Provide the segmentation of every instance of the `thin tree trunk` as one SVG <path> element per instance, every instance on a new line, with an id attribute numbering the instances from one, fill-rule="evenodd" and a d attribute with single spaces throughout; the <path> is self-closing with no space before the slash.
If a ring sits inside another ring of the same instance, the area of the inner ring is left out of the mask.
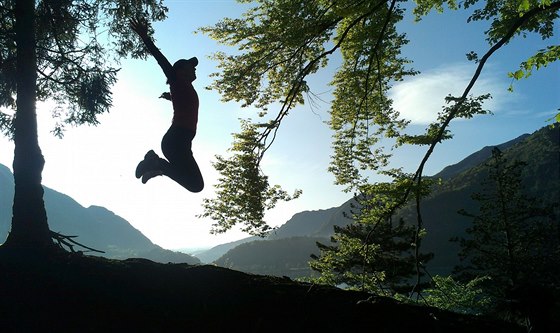
<path id="1" fill-rule="evenodd" d="M 43 197 L 44 192 L 41 184 L 44 161 L 38 142 L 36 109 L 35 105 L 36 101 L 37 69 L 35 43 L 35 0 L 17 0 L 15 8 L 16 21 L 15 25 L 17 48 L 17 107 L 14 138 L 15 146 L 15 153 L 13 165 L 15 185 L 15 193 L 13 207 L 12 228 L 5 245 L 11 248 L 20 248 L 39 249 L 52 248 L 54 244 L 51 239 Z"/>

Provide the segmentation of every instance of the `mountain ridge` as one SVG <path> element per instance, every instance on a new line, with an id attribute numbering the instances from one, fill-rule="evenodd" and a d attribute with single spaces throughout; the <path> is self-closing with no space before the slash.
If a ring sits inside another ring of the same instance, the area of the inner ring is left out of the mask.
<path id="1" fill-rule="evenodd" d="M 333 233 L 333 226 L 345 226 L 352 221 L 348 218 L 344 217 L 344 213 L 348 213 L 355 200 L 350 198 L 340 206 L 316 210 L 308 210 L 296 213 L 285 223 L 275 230 L 266 238 L 254 237 L 249 237 L 236 241 L 218 245 L 194 255 L 204 263 L 211 263 L 218 259 L 229 251 L 242 244 L 254 241 L 265 240 L 275 240 L 292 237 L 303 236 L 329 238 Z M 440 171 L 431 177 L 447 179 L 456 175 L 471 167 L 479 164 L 491 156 L 491 151 L 494 146 L 487 146 L 471 154 L 454 164 L 445 167 Z M 498 145 L 499 149 L 506 149 L 526 139 L 531 134 L 525 133 L 513 139 Z M 307 221 L 304 226 L 302 221 Z M 306 232 L 306 230 L 312 230 L 312 232 Z"/>
<path id="2" fill-rule="evenodd" d="M 122 259 L 133 257 L 142 257 L 161 262 L 212 263 L 240 245 L 251 242 L 265 240 L 272 241 L 300 237 L 299 244 L 306 249 L 305 238 L 310 242 L 315 242 L 318 238 L 327 239 L 332 235 L 334 226 L 345 226 L 352 221 L 343 215 L 349 212 L 354 199 L 349 199 L 340 206 L 323 209 L 298 212 L 266 238 L 250 237 L 216 246 L 192 256 L 164 249 L 154 244 L 138 230 L 125 220 L 107 208 L 98 206 L 83 207 L 72 198 L 45 186 L 45 203 L 49 217 L 49 224 L 52 230 L 66 234 L 77 234 L 81 243 L 107 252 L 107 258 Z M 0 187 L 9 191 L 0 191 L 0 241 L 4 240 L 10 228 L 11 220 L 11 206 L 13 195 L 13 176 L 9 168 L 0 163 Z M 469 170 L 484 162 L 491 154 L 492 146 L 486 146 L 466 157 L 457 163 L 447 166 L 433 176 L 447 180 L 454 178 L 469 177 Z M 535 146 L 525 150 L 531 152 L 541 150 L 543 143 L 537 143 L 537 132 L 547 132 L 550 140 L 558 145 L 558 129 L 549 131 L 544 128 L 532 134 L 525 134 L 496 146 L 503 150 L 522 146 L 524 142 Z M 425 243 L 430 244 L 429 238 L 434 234 L 451 232 L 449 225 L 439 225 Z M 530 181 L 535 186 L 546 186 L 550 183 L 546 177 L 538 177 Z M 455 198 L 450 194 L 449 201 L 455 206 L 461 205 L 465 200 L 464 196 Z M 427 217 L 434 213 L 430 210 L 435 209 L 429 198 L 423 208 L 428 210 Z M 541 174 L 550 175 L 554 170 L 539 170 Z M 520 152 L 527 161 L 531 158 L 530 153 Z M 449 255 L 443 266 L 447 267 L 452 255 Z M 439 189 L 442 193 L 446 191 L 445 186 Z M 63 224 L 58 221 L 68 221 Z M 102 237 L 102 242 L 97 240 Z"/>
<path id="3" fill-rule="evenodd" d="M 443 185 L 435 188 L 433 193 L 422 202 L 422 215 L 427 233 L 422 246 L 422 251 L 435 253 L 435 257 L 428 264 L 431 274 L 448 275 L 457 263 L 458 244 L 449 242 L 450 237 L 463 235 L 471 220 L 456 213 L 460 209 L 477 211 L 476 203 L 471 200 L 471 195 L 479 189 L 478 184 L 482 179 L 483 175 L 480 170 L 487 159 L 491 157 L 493 146 L 486 146 L 466 157 L 457 163 L 446 167 L 431 177 L 441 177 L 444 181 Z M 524 176 L 524 182 L 532 195 L 537 195 L 552 202 L 560 200 L 559 185 L 548 178 L 560 179 L 559 160 L 560 130 L 558 126 L 554 129 L 545 127 L 531 134 L 523 134 L 498 146 L 509 160 L 518 159 L 530 161 Z M 324 218 L 324 229 L 321 235 L 328 240 L 333 233 L 333 225 L 344 226 L 352 221 L 343 216 L 343 212 L 349 212 L 353 199 L 350 199 L 338 207 L 333 207 L 323 211 L 319 214 L 309 211 L 299 213 L 275 231 L 277 235 L 284 235 L 283 227 L 289 224 L 291 233 L 296 233 L 298 223 L 305 223 L 306 218 L 312 221 L 310 225 L 316 226 L 320 224 L 317 220 L 325 211 L 332 212 L 330 218 Z M 240 249 L 232 246 L 213 262 L 221 264 L 227 263 L 228 267 L 251 273 L 259 273 L 265 270 L 255 265 L 251 266 L 241 254 L 255 256 L 264 251 L 269 251 L 262 242 L 252 247 L 250 252 L 246 243 L 254 243 L 246 239 L 243 243 L 244 248 Z M 316 242 L 315 233 L 300 233 L 296 236 L 301 237 L 297 242 L 293 242 L 292 251 L 310 250 L 308 245 Z M 412 206 L 401 210 L 398 215 L 410 223 L 416 222 L 416 211 Z M 270 254 L 274 261 L 281 261 L 277 254 Z M 289 264 L 300 268 L 304 263 L 299 262 Z M 541 161 L 535 161 L 535 152 L 539 152 Z M 264 265 L 269 271 L 273 262 Z M 290 276 L 290 270 L 280 274 Z M 282 241 L 281 237 L 276 237 L 275 241 Z M 217 252 L 226 248 L 214 248 Z M 308 230 L 308 226 L 299 230 Z M 546 193 L 541 194 L 543 188 Z M 307 236 L 308 243 L 304 243 Z"/>
<path id="4" fill-rule="evenodd" d="M 493 146 L 486 146 L 479 150 L 469 155 L 457 163 L 444 167 L 443 169 L 431 177 L 440 178 L 446 180 L 466 170 L 482 163 L 488 159 L 491 156 L 493 148 L 497 148 L 501 150 L 504 150 L 524 140 L 530 136 L 527 132 L 515 138 L 501 144 Z"/>
<path id="5" fill-rule="evenodd" d="M 176 263 L 199 264 L 199 259 L 186 254 L 165 249 L 155 244 L 123 218 L 104 207 L 92 205 L 86 208 L 69 196 L 43 185 L 44 191 L 44 199 L 50 230 L 67 235 L 78 235 L 77 241 L 89 247 L 106 252 L 102 254 L 95 254 L 112 259 L 143 258 L 165 263 L 170 262 Z M 9 168 L 0 163 L 0 188 L 4 189 L 0 193 L 0 243 L 4 242 L 11 227 L 11 204 L 13 200 L 14 186 L 13 175 Z"/>
<path id="6" fill-rule="evenodd" d="M 194 255 L 204 263 L 212 263 L 217 260 L 229 251 L 241 245 L 256 241 L 271 240 L 278 240 L 296 237 L 325 238 L 328 239 L 332 233 L 326 230 L 333 229 L 334 225 L 343 226 L 351 221 L 344 217 L 342 213 L 354 200 L 350 198 L 348 201 L 337 207 L 315 210 L 307 210 L 296 213 L 285 223 L 265 237 L 251 236 L 239 240 L 218 245 Z M 303 229 L 299 227 L 303 225 Z"/>

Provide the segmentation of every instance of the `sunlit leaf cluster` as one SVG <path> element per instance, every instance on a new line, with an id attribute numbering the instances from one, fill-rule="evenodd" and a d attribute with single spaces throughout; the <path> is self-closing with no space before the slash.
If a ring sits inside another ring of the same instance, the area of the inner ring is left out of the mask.
<path id="1" fill-rule="evenodd" d="M 264 147 L 260 143 L 255 144 L 259 126 L 242 120 L 242 129 L 240 133 L 234 135 L 234 141 L 230 150 L 232 154 L 228 159 L 221 156 L 216 156 L 217 161 L 212 164 L 221 175 L 215 188 L 216 197 L 211 199 L 206 198 L 203 202 L 204 211 L 199 217 L 209 217 L 214 221 L 212 233 L 222 233 L 237 225 L 242 226 L 242 230 L 253 235 L 265 236 L 272 229 L 264 220 L 265 212 L 275 207 L 278 201 L 287 201 L 297 198 L 302 192 L 296 190 L 291 196 L 278 185 L 271 186 L 267 177 L 260 168 L 260 150 Z"/>
<path id="2" fill-rule="evenodd" d="M 486 313 L 490 307 L 492 300 L 483 290 L 481 284 L 491 279 L 487 276 L 479 276 L 465 283 L 456 280 L 450 276 L 436 276 L 432 278 L 433 287 L 425 289 L 422 303 L 442 309 L 465 314 L 480 315 Z"/>
<path id="3" fill-rule="evenodd" d="M 240 52 L 234 55 L 228 55 L 222 52 L 214 54 L 214 59 L 218 61 L 218 67 L 222 73 L 215 73 L 216 81 L 209 87 L 220 92 L 224 101 L 242 101 L 244 106 L 252 105 L 265 110 L 272 103 L 280 101 L 292 105 L 303 102 L 302 91 L 308 89 L 304 77 L 327 64 L 327 58 L 321 55 L 325 52 L 325 44 L 329 41 L 334 30 L 341 19 L 324 1 L 306 1 L 278 0 L 276 1 L 255 1 L 255 5 L 240 18 L 234 19 L 226 18 L 214 26 L 200 29 L 204 33 L 226 45 L 235 46 Z"/>
<path id="4" fill-rule="evenodd" d="M 404 76 L 415 75 L 415 71 L 406 68 L 408 61 L 400 56 L 400 48 L 407 43 L 405 36 L 396 32 L 396 23 L 402 19 L 402 12 L 399 8 L 378 4 L 368 18 L 350 30 L 344 38 L 344 43 L 342 48 L 343 64 L 331 83 L 335 87 L 334 100 L 331 109 L 331 119 L 329 123 L 334 132 L 332 163 L 328 170 L 335 175 L 337 184 L 343 184 L 348 186 L 347 190 L 355 190 L 360 183 L 367 182 L 367 178 L 362 178 L 363 170 L 378 171 L 387 166 L 390 155 L 380 142 L 384 138 L 396 138 L 408 122 L 399 118 L 399 113 L 391 107 L 392 102 L 387 96 L 391 83 L 402 80 Z M 337 36 L 344 35 L 344 31 L 355 22 L 350 16 L 344 20 Z"/>
<path id="5" fill-rule="evenodd" d="M 407 124 L 392 107 L 387 95 L 390 84 L 416 72 L 406 67 L 409 61 L 400 56 L 400 47 L 408 42 L 404 35 L 397 32 L 396 23 L 402 19 L 402 10 L 396 1 L 311 1 L 277 0 L 251 2 L 253 6 L 240 18 L 234 19 L 226 18 L 214 26 L 200 29 L 223 44 L 236 47 L 238 51 L 231 54 L 220 52 L 215 54 L 220 72 L 215 74 L 216 80 L 209 88 L 219 91 L 224 101 L 239 101 L 244 106 L 253 106 L 259 109 L 262 115 L 266 114 L 271 106 L 275 105 L 274 127 L 261 128 L 261 136 L 255 136 L 255 145 L 264 144 L 263 153 L 273 141 L 284 117 L 298 104 L 302 104 L 310 88 L 307 84 L 307 77 L 328 64 L 336 51 L 342 58 L 342 63 L 335 74 L 331 83 L 335 88 L 331 111 L 330 125 L 335 133 L 333 144 L 334 154 L 330 171 L 334 173 L 338 183 L 346 185 L 350 191 L 367 180 L 361 173 L 365 170 L 377 170 L 386 166 L 390 155 L 382 145 L 377 146 L 380 137 L 395 138 Z"/>
<path id="6" fill-rule="evenodd" d="M 531 76 L 534 70 L 538 70 L 542 68 L 542 67 L 546 67 L 550 64 L 559 60 L 560 58 L 560 45 L 553 45 L 543 49 L 539 50 L 532 56 L 525 61 L 520 64 L 520 68 L 514 72 L 509 73 L 508 75 L 515 80 L 519 80 L 525 78 L 527 78 Z M 510 90 L 513 90 L 513 86 L 510 86 Z"/>

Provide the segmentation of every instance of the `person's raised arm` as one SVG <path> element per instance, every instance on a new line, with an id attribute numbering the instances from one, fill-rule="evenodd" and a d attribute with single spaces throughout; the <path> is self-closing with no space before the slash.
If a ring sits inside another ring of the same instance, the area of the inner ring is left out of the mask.
<path id="1" fill-rule="evenodd" d="M 148 23 L 141 19 L 130 19 L 130 25 L 132 30 L 136 32 L 142 40 L 150 53 L 156 60 L 162 69 L 168 79 L 174 79 L 174 74 L 173 67 L 167 59 L 156 46 L 148 34 Z"/>

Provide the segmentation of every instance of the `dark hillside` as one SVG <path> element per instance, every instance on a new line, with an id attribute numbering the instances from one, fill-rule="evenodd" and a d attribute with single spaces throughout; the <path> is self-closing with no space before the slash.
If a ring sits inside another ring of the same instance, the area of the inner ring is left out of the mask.
<path id="1" fill-rule="evenodd" d="M 455 236 L 463 236 L 466 228 L 470 225 L 471 220 L 457 213 L 461 208 L 475 213 L 478 209 L 477 203 L 470 198 L 472 194 L 480 190 L 480 184 L 487 174 L 483 165 L 491 155 L 492 147 L 485 147 L 452 166 L 447 167 L 433 177 L 446 178 L 441 186 L 435 188 L 433 194 L 422 202 L 422 214 L 427 234 L 423 241 L 421 249 L 425 252 L 431 252 L 436 255 L 428 264 L 430 274 L 448 275 L 458 263 L 458 244 L 448 240 Z M 317 211 L 307 211 L 296 214 L 269 238 L 248 244 L 229 244 L 228 248 L 221 248 L 223 256 L 215 263 L 247 272 L 295 277 L 296 270 L 279 270 L 283 265 L 287 267 L 303 267 L 310 254 L 318 251 L 312 240 L 303 238 L 289 246 L 280 244 L 291 242 L 279 235 L 293 235 L 328 239 L 333 233 L 333 225 L 344 226 L 352 221 L 343 215 L 349 214 L 355 201 L 351 199 L 338 207 Z M 499 146 L 510 161 L 517 159 L 528 163 L 524 170 L 523 179 L 528 194 L 549 202 L 560 202 L 560 125 L 553 129 L 547 126 L 530 135 L 524 134 Z M 415 207 L 410 206 L 402 210 L 401 214 L 408 223 L 416 223 Z M 302 269 L 298 273 L 310 273 L 310 271 Z M 298 257 L 297 261 L 290 262 L 290 258 Z M 269 255 L 263 256 L 263 251 Z"/>
<path id="2" fill-rule="evenodd" d="M 230 250 L 242 244 L 249 242 L 261 240 L 264 238 L 256 236 L 252 236 L 250 237 L 244 238 L 240 240 L 218 245 L 213 247 L 209 249 L 196 254 L 195 257 L 199 259 L 203 263 L 212 263 Z"/>
<path id="3" fill-rule="evenodd" d="M 214 266 L 192 266 L 184 264 L 159 264 L 143 259 L 115 260 L 64 254 L 57 257 L 41 258 L 36 255 L 23 258 L 21 254 L 6 253 L 0 248 L 0 318 L 3 332 L 226 332 L 231 331 L 254 332 L 358 332 L 365 331 L 388 332 L 476 332 L 509 333 L 524 332 L 518 327 L 490 319 L 455 314 L 432 308 L 402 304 L 387 298 L 370 298 L 368 294 L 315 285 L 294 282 L 288 279 L 247 274 Z"/>
<path id="4" fill-rule="evenodd" d="M 472 194 L 481 190 L 481 182 L 485 179 L 487 172 L 483 161 L 457 174 L 444 182 L 441 186 L 436 188 L 430 197 L 426 198 L 421 205 L 423 222 L 427 232 L 422 244 L 422 249 L 427 252 L 432 252 L 436 255 L 428 265 L 431 274 L 449 274 L 458 262 L 458 244 L 448 241 L 452 236 L 465 236 L 465 230 L 471 223 L 470 219 L 457 213 L 461 208 L 471 212 L 477 212 L 479 208 L 477 203 L 471 198 Z M 515 140 L 510 141 L 508 148 L 503 150 L 504 156 L 510 161 L 519 160 L 527 163 L 522 176 L 527 195 L 533 196 L 550 203 L 560 203 L 560 125 L 553 128 L 547 126 L 528 136 L 524 135 Z M 408 207 L 400 213 L 411 223 L 416 223 L 415 207 Z"/>
<path id="5" fill-rule="evenodd" d="M 319 255 L 319 250 L 315 243 L 320 242 L 324 244 L 329 243 L 329 239 L 325 238 L 305 237 L 292 237 L 276 240 L 266 240 L 254 241 L 240 245 L 230 250 L 223 256 L 214 262 L 216 265 L 244 272 L 264 275 L 283 276 L 294 278 L 309 276 L 313 274 L 308 264 L 311 254 Z"/>
<path id="6" fill-rule="evenodd" d="M 336 207 L 330 209 L 311 211 L 306 211 L 297 213 L 289 220 L 279 228 L 274 231 L 266 238 L 272 240 L 299 236 L 315 235 L 319 231 L 326 221 L 328 221 L 337 209 Z"/>
<path id="7" fill-rule="evenodd" d="M 493 147 L 496 147 L 503 151 L 526 139 L 530 134 L 524 134 L 514 139 L 496 146 L 487 146 L 480 150 L 470 155 L 464 159 L 457 163 L 446 167 L 441 171 L 433 177 L 440 178 L 446 180 L 451 178 L 473 167 L 485 162 L 491 156 Z"/>
<path id="8" fill-rule="evenodd" d="M 352 221 L 345 217 L 344 213 L 350 211 L 350 204 L 355 201 L 352 199 L 340 206 L 322 210 L 308 211 L 304 211 L 296 214 L 284 224 L 274 231 L 267 237 L 263 238 L 254 236 L 245 238 L 237 241 L 219 245 L 195 255 L 204 263 L 211 263 L 217 260 L 231 250 L 243 244 L 255 241 L 277 241 L 288 238 L 295 237 L 329 238 L 333 234 L 334 226 L 345 226 Z"/>
<path id="9" fill-rule="evenodd" d="M 351 216 L 352 212 L 354 209 L 353 207 L 356 203 L 355 199 L 351 198 L 340 206 L 333 209 L 331 216 L 321 225 L 321 228 L 316 231 L 312 236 L 317 237 L 322 237 L 329 238 L 333 235 L 334 231 L 334 226 L 338 226 L 342 227 L 350 224 L 353 220 L 347 216 Z"/>

